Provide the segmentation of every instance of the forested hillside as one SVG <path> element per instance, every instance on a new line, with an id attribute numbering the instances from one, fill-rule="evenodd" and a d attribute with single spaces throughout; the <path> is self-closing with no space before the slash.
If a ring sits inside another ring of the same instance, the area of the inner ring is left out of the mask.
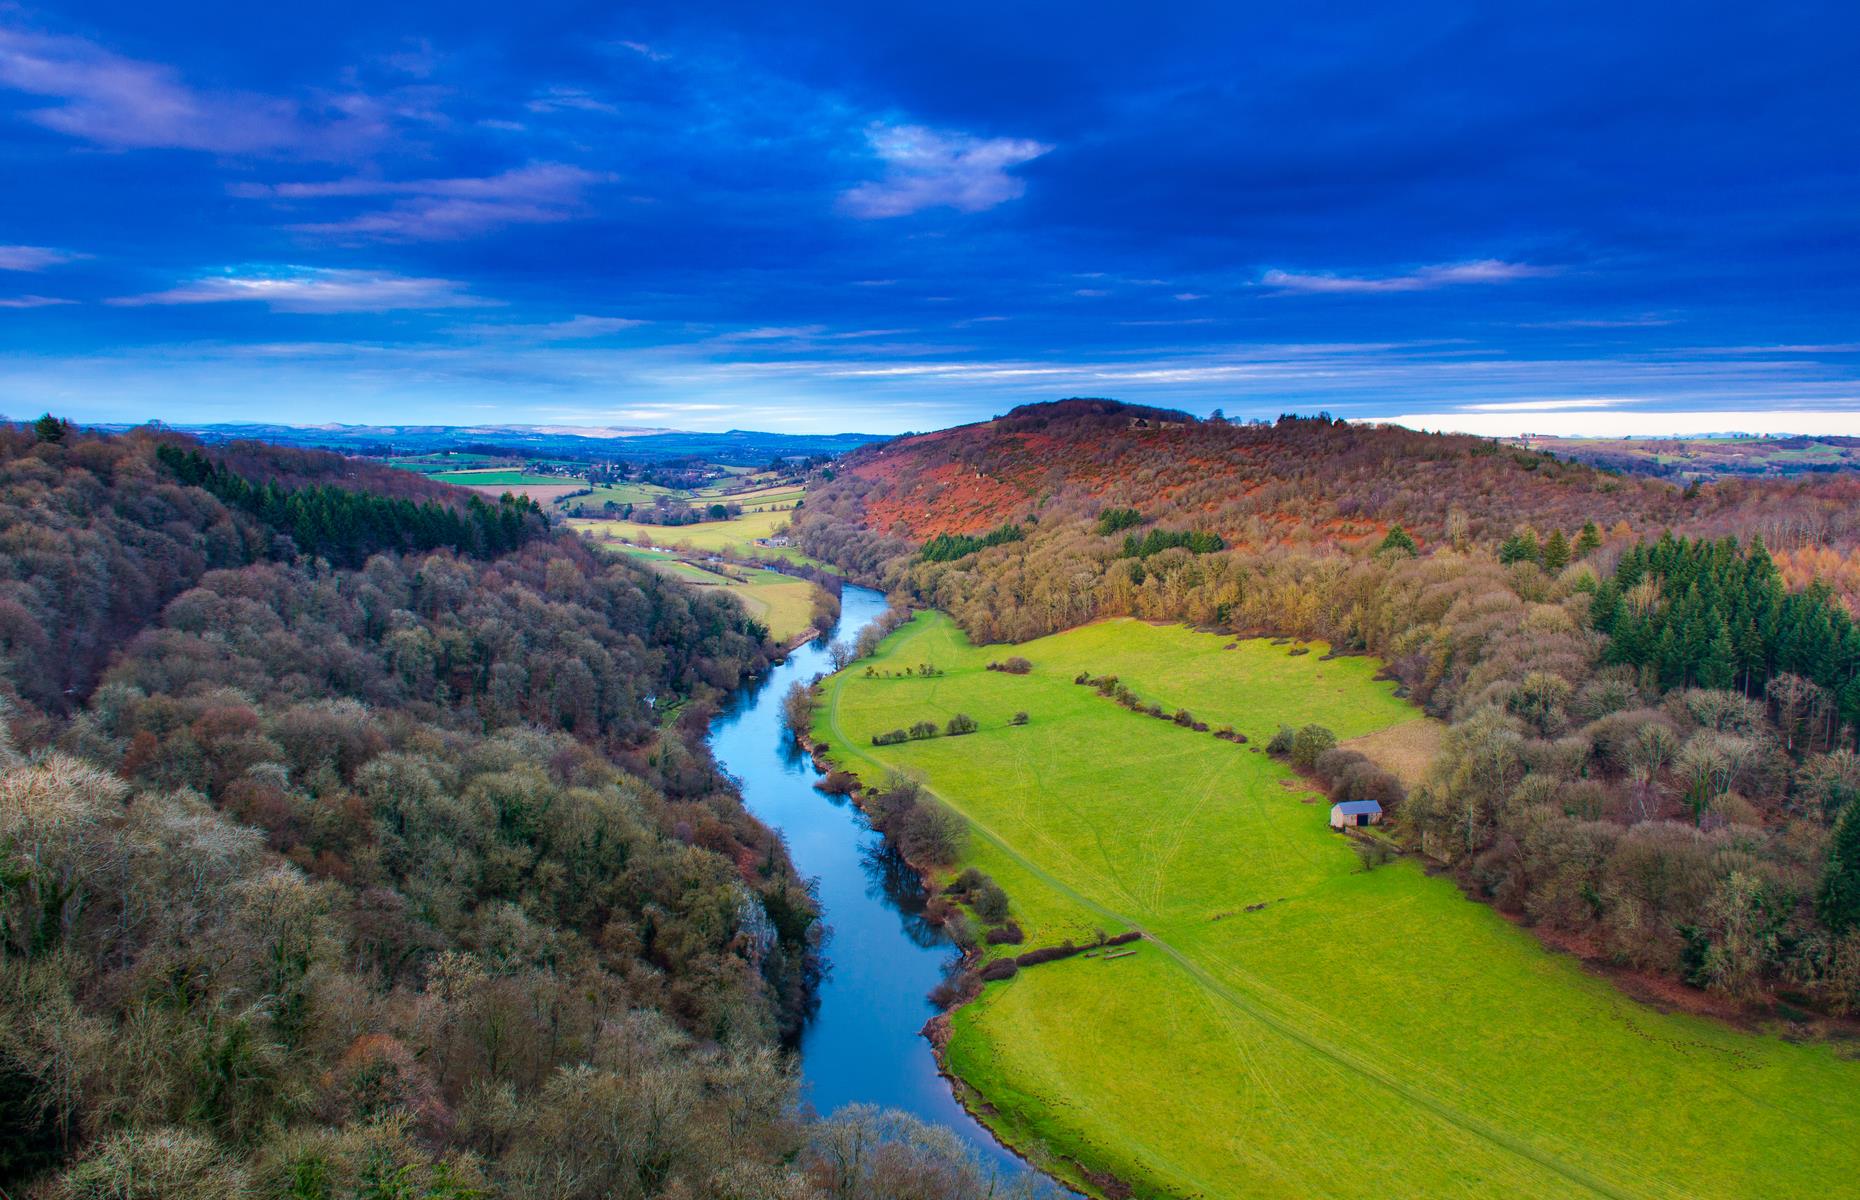
<path id="1" fill-rule="evenodd" d="M 783 1044 L 806 1014 L 821 934 L 813 900 L 777 838 L 747 815 L 700 741 L 711 700 L 769 661 L 765 635 L 727 595 L 703 595 L 550 530 L 529 505 L 472 502 L 406 474 L 357 468 L 336 456 L 251 446 L 209 451 L 166 432 L 95 438 L 45 423 L 0 435 L 0 1071 L 0 1193 L 54 1197 L 801 1197 L 880 1194 L 979 1196 L 983 1182 L 946 1139 L 872 1112 L 804 1122 Z"/>
<path id="2" fill-rule="evenodd" d="M 1804 579 L 1801 565 L 1847 558 L 1860 536 L 1860 481 L 1848 476 L 1687 486 L 1622 476 L 1477 439 L 1297 418 L 1245 427 L 1097 400 L 1021 408 L 994 422 L 897 440 L 846 457 L 814 491 L 797 525 L 804 549 L 951 613 L 977 641 L 1021 641 L 1110 615 L 1182 621 L 1235 633 L 1312 638 L 1383 658 L 1411 698 L 1454 725 L 1427 781 L 1393 809 L 1395 824 L 1416 850 L 1452 867 L 1469 889 L 1598 961 L 1671 976 L 1742 1002 L 1809 1006 L 1840 1014 L 1860 1006 L 1860 757 L 1860 642 L 1842 594 Z M 1341 798 L 1365 778 L 1350 751 L 1307 761 Z"/>

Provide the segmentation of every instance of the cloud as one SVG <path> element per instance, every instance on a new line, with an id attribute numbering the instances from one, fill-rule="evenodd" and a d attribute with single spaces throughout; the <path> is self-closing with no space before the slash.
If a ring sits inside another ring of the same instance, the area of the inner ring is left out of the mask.
<path id="1" fill-rule="evenodd" d="M 560 163 L 534 163 L 491 176 L 396 181 L 362 177 L 324 181 L 235 186 L 234 195 L 292 202 L 310 202 L 358 198 L 403 197 L 387 207 L 334 221 L 297 224 L 296 231 L 318 234 L 351 235 L 390 241 L 429 241 L 459 238 L 510 225 L 562 222 L 585 213 L 585 189 L 612 180 L 614 176 Z"/>
<path id="2" fill-rule="evenodd" d="M 640 319 L 583 315 L 576 315 L 566 320 L 542 323 L 516 323 L 496 325 L 481 324 L 466 327 L 464 332 L 481 335 L 527 338 L 542 341 L 565 341 L 598 338 L 639 327 L 650 323 Z"/>
<path id="3" fill-rule="evenodd" d="M 236 154 L 262 151 L 329 152 L 380 133 L 371 102 L 359 96 L 334 97 L 315 119 L 291 101 L 248 93 L 208 93 L 189 88 L 169 66 L 122 57 L 84 39 L 42 35 L 0 28 L 0 86 L 57 100 L 57 105 L 28 112 L 26 117 L 45 128 L 116 149 L 172 148 Z"/>
<path id="4" fill-rule="evenodd" d="M 372 271 L 291 267 L 271 272 L 252 271 L 209 276 L 164 291 L 111 299 L 106 303 L 121 307 L 249 302 L 264 302 L 275 312 L 308 313 L 350 313 L 466 307 L 487 303 L 464 292 L 464 285 L 453 280 L 408 277 Z"/>
<path id="5" fill-rule="evenodd" d="M 923 126 L 874 123 L 865 131 L 871 149 L 886 164 L 883 178 L 857 185 L 841 194 L 840 208 L 856 217 L 871 219 L 901 216 L 936 207 L 950 207 L 962 212 L 980 212 L 1022 196 L 1026 183 L 1008 173 L 1008 169 L 1045 155 L 1053 146 L 1028 139 L 1006 138 L 979 139 L 965 135 L 941 132 Z"/>
<path id="6" fill-rule="evenodd" d="M 1553 268 L 1488 259 L 1425 266 L 1405 274 L 1388 276 L 1356 276 L 1325 273 L 1301 273 L 1272 269 L 1262 275 L 1260 284 L 1283 293 L 1347 294 L 1413 292 L 1467 284 L 1495 284 L 1555 274 Z"/>
<path id="7" fill-rule="evenodd" d="M 1491 413 L 1421 412 L 1363 419 L 1369 423 L 1393 423 L 1416 429 L 1469 433 L 1489 437 L 1513 437 L 1527 434 L 1573 437 L 1683 437 L 1736 432 L 1760 435 L 1853 436 L 1860 431 L 1860 418 L 1853 412 L 1759 409 L 1609 411 L 1599 414 L 1583 411 L 1586 407 L 1581 400 L 1561 401 L 1556 408 L 1570 411 L 1540 411 L 1512 416 Z"/>
<path id="8" fill-rule="evenodd" d="M 48 247 L 21 245 L 0 245 L 0 270 L 25 272 L 38 271 L 73 260 L 77 255 Z"/>
<path id="9" fill-rule="evenodd" d="M 0 297 L 0 309 L 30 309 L 75 304 L 74 300 L 29 294 L 13 297 Z"/>

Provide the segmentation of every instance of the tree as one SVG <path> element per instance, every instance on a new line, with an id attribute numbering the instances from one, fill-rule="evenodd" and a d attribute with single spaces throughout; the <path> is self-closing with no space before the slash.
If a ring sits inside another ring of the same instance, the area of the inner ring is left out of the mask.
<path id="1" fill-rule="evenodd" d="M 1602 539 L 1594 521 L 1586 521 L 1581 529 L 1574 545 L 1574 557 L 1578 559 L 1585 558 L 1601 546 Z"/>
<path id="2" fill-rule="evenodd" d="M 34 432 L 39 442 L 56 444 L 64 441 L 69 428 L 67 423 L 47 412 L 34 422 Z"/>
<path id="3" fill-rule="evenodd" d="M 1571 561 L 1571 550 L 1563 532 L 1560 528 L 1553 531 L 1542 546 L 1542 564 L 1547 571 L 1553 574 L 1560 572 Z"/>
<path id="4" fill-rule="evenodd" d="M 1841 935 L 1860 926 L 1860 805 L 1850 804 L 1845 806 L 1835 827 L 1817 898 L 1817 910 L 1822 920 L 1833 933 Z"/>
<path id="5" fill-rule="evenodd" d="M 1413 539 L 1400 524 L 1394 524 L 1377 549 L 1377 553 L 1392 551 L 1412 556 L 1418 554 L 1418 548 Z"/>

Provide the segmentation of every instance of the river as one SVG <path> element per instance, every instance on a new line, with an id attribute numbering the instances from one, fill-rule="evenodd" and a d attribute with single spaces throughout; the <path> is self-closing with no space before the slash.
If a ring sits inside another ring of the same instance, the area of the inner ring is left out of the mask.
<path id="1" fill-rule="evenodd" d="M 764 678 L 740 690 L 713 722 L 708 741 L 717 760 L 739 783 L 747 810 L 783 835 L 800 874 L 817 880 L 819 901 L 831 934 L 826 949 L 829 970 L 819 989 L 819 1008 L 804 1032 L 800 1048 L 806 1100 L 824 1115 L 853 1102 L 898 1109 L 956 1130 L 985 1162 L 1016 1178 L 1025 1168 L 957 1103 L 919 1029 L 936 1012 L 926 996 L 959 952 L 940 930 L 921 918 L 925 897 L 918 879 L 883 843 L 851 801 L 815 790 L 812 763 L 786 734 L 781 721 L 781 699 L 791 684 L 831 670 L 826 647 L 833 638 L 850 642 L 885 610 L 884 596 L 869 589 L 848 586 L 843 589 L 840 621 L 832 633 L 795 651 Z"/>

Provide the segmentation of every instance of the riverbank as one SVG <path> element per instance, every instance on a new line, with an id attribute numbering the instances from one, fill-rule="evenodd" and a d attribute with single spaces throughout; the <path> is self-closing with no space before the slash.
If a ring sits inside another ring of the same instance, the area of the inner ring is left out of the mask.
<path id="1" fill-rule="evenodd" d="M 811 879 L 829 935 L 822 950 L 829 966 L 818 987 L 815 1011 L 801 1034 L 798 1050 L 806 1100 L 823 1114 L 856 1102 L 897 1109 L 952 1129 L 984 1161 L 1009 1176 L 1025 1170 L 957 1101 L 920 1029 L 935 1012 L 926 997 L 958 955 L 955 947 L 922 915 L 926 897 L 918 875 L 891 852 L 854 804 L 817 792 L 812 758 L 783 731 L 780 701 L 790 686 L 831 670 L 828 647 L 832 640 L 853 640 L 885 611 L 884 597 L 868 589 L 848 587 L 843 590 L 841 618 L 826 634 L 797 644 L 767 672 L 728 698 L 711 725 L 708 741 L 718 764 L 737 781 L 746 809 L 783 836 L 798 872 Z"/>

